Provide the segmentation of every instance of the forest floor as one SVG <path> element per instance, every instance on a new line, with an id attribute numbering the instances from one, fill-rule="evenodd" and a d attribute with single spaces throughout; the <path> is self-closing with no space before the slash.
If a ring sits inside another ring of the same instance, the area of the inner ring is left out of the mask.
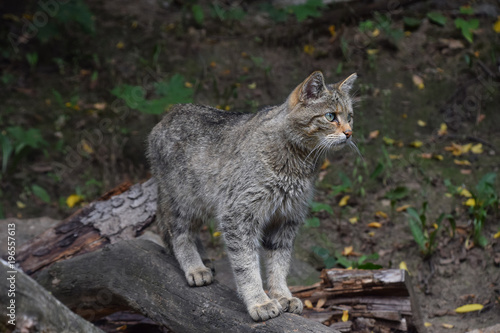
<path id="1" fill-rule="evenodd" d="M 208 4 L 196 7 L 174 3 L 105 1 L 87 0 L 96 30 L 90 35 L 71 25 L 58 32 L 62 35 L 43 43 L 36 36 L 26 42 L 16 54 L 8 43 L 2 44 L 1 115 L 2 141 L 7 137 L 14 148 L 9 155 L 4 142 L 0 182 L 1 216 L 22 219 L 41 216 L 60 219 L 123 181 L 141 181 L 150 176 L 144 154 L 146 136 L 170 104 L 188 101 L 234 111 L 254 112 L 263 106 L 282 103 L 291 91 L 314 70 L 322 70 L 328 82 L 334 83 L 357 71 L 354 138 L 363 157 L 350 150 L 340 151 L 323 166 L 310 215 L 296 242 L 296 257 L 310 265 L 313 278 L 292 281 L 296 284 L 315 283 L 317 270 L 326 267 L 364 267 L 373 263 L 386 268 L 408 267 L 430 332 L 463 332 L 500 323 L 500 231 L 497 178 L 500 165 L 499 105 L 500 55 L 500 10 L 496 1 L 475 1 L 470 8 L 467 1 L 420 1 L 403 9 L 382 9 L 377 13 L 347 14 L 341 18 L 332 8 L 310 9 L 315 17 L 299 22 L 285 11 L 285 21 L 276 22 L 283 13 L 264 6 L 235 4 L 231 7 L 217 1 L 211 17 Z M 223 247 L 213 224 L 203 231 L 213 259 L 223 258 Z M 457 314 L 455 308 L 471 303 L 484 305 L 481 311 Z M 457 18 L 477 27 L 457 29 Z M 425 212 L 417 217 L 409 207 Z M 200 20 L 199 7 L 206 12 Z"/>

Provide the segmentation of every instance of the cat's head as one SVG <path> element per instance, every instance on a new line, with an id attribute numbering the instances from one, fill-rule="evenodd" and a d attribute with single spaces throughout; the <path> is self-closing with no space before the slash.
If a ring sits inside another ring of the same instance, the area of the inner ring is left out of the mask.
<path id="1" fill-rule="evenodd" d="M 289 133 L 292 139 L 306 148 L 321 150 L 338 150 L 347 145 L 355 146 L 352 141 L 353 131 L 353 114 L 352 99 L 349 93 L 357 76 L 355 72 L 344 80 L 334 84 L 326 85 L 322 72 L 316 71 L 295 88 L 287 100 L 287 118 Z"/>

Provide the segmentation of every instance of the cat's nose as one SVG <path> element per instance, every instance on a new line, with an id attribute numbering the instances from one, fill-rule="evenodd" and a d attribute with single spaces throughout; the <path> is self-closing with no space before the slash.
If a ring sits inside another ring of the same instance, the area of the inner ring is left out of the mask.
<path id="1" fill-rule="evenodd" d="M 347 139 L 351 137 L 352 135 L 352 130 L 348 130 L 344 131 L 344 133 L 345 134 Z"/>

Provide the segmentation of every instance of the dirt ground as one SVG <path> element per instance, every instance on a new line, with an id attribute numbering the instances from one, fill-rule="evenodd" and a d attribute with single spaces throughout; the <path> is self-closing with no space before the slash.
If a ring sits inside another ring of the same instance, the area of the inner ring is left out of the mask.
<path id="1" fill-rule="evenodd" d="M 176 2 L 93 1 L 86 1 L 95 18 L 95 34 L 91 36 L 69 30 L 65 38 L 46 44 L 30 41 L 23 52 L 38 52 L 38 64 L 32 69 L 19 57 L 4 58 L 0 64 L 3 72 L 16 78 L 4 84 L 0 94 L 2 127 L 17 126 L 39 129 L 47 145 L 12 160 L 0 183 L 3 215 L 7 218 L 27 218 L 43 216 L 60 219 L 72 213 L 65 199 L 76 193 L 86 202 L 125 180 L 140 181 L 149 176 L 144 150 L 145 137 L 161 116 L 148 114 L 127 107 L 111 90 L 121 84 L 141 86 L 147 90 L 146 98 L 155 99 L 150 84 L 182 74 L 186 87 L 193 90 L 193 102 L 252 113 L 263 106 L 281 103 L 298 83 L 315 70 L 322 70 L 327 81 L 334 83 L 357 71 L 354 138 L 363 157 L 347 149 L 332 157 L 322 171 L 314 202 L 328 205 L 314 209 L 296 241 L 296 258 L 319 270 L 340 257 L 355 261 L 362 255 L 379 254 L 377 259 L 367 260 L 386 268 L 397 268 L 404 261 L 412 278 L 429 332 L 463 332 L 500 323 L 500 250 L 498 202 L 487 209 L 482 233 L 488 242 L 484 247 L 473 243 L 473 219 L 462 189 L 474 192 L 479 181 L 487 173 L 498 173 L 500 162 L 499 112 L 500 36 L 493 28 L 500 11 L 497 1 L 419 1 L 401 10 L 382 10 L 378 13 L 364 13 L 340 19 L 326 9 L 318 20 L 275 22 L 257 6 L 236 2 L 248 14 L 239 20 L 206 16 L 202 24 L 195 22 L 189 9 Z M 431 234 L 441 212 L 454 217 L 455 227 L 445 217 L 435 239 L 435 251 L 425 258 L 410 231 L 408 205 L 418 210 L 428 202 L 426 232 Z M 473 42 L 468 41 L 452 21 L 465 15 L 478 18 L 480 26 L 473 31 Z M 223 257 L 223 247 L 216 235 L 216 226 L 209 226 L 204 232 L 207 246 L 215 260 Z M 458 314 L 453 310 L 470 303 L 483 304 L 482 311 Z M 51 198 L 47 203 L 33 193 L 32 183 L 43 187 Z M 442 27 L 428 17 L 428 13 L 437 11 L 448 19 Z M 476 14 L 463 14 L 458 9 L 469 4 Z M 293 283 L 313 283 L 308 273 L 309 277 Z M 418 19 L 419 23 L 410 24 L 408 18 Z"/>

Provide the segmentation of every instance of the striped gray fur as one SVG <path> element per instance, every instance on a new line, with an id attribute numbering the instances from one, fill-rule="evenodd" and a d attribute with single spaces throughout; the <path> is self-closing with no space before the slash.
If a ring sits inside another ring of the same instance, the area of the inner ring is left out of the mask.
<path id="1" fill-rule="evenodd" d="M 340 83 L 326 86 L 321 72 L 314 72 L 294 90 L 283 104 L 251 114 L 228 112 L 197 105 L 176 105 L 153 129 L 148 139 L 148 158 L 159 187 L 157 220 L 164 237 L 171 246 L 190 286 L 204 286 L 214 281 L 211 270 L 204 265 L 195 244 L 199 228 L 211 217 L 215 217 L 222 232 L 238 289 L 251 317 L 258 322 L 278 316 L 283 311 L 301 314 L 303 306 L 300 300 L 291 295 L 286 282 L 294 239 L 308 212 L 308 204 L 312 198 L 315 182 L 326 153 L 337 150 L 352 143 L 352 102 L 349 92 L 356 77 L 355 73 Z M 259 250 L 261 246 L 265 249 L 269 294 L 264 293 L 259 265 Z M 326 116 L 327 112 L 334 115 L 334 120 Z"/>

